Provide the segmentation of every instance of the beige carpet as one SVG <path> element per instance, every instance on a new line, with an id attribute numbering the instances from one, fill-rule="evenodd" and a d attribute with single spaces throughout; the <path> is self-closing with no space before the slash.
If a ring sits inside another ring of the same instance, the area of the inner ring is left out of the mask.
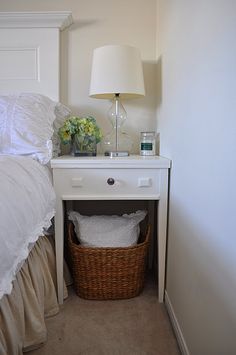
<path id="1" fill-rule="evenodd" d="M 153 280 L 149 278 L 141 295 L 132 299 L 111 301 L 96 301 L 84 300 L 75 295 L 73 289 L 70 290 L 69 297 L 61 308 L 60 313 L 56 316 L 46 320 L 48 331 L 48 342 L 41 348 L 27 353 L 31 355 L 126 355 L 178 355 L 180 354 L 165 308 L 163 304 L 158 303 L 156 286 Z"/>

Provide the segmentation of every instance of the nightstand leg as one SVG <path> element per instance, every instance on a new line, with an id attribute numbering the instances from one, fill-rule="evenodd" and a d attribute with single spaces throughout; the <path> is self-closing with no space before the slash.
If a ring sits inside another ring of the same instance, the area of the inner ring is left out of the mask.
<path id="1" fill-rule="evenodd" d="M 166 249 L 167 227 L 167 218 L 168 196 L 168 169 L 162 169 L 160 173 L 160 198 L 158 206 L 158 245 L 158 294 L 159 302 L 163 302 L 164 298 L 165 285 L 166 263 Z"/>

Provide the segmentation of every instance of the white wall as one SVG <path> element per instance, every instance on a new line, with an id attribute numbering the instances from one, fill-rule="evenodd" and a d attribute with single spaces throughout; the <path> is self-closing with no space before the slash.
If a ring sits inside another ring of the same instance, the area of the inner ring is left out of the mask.
<path id="1" fill-rule="evenodd" d="M 173 163 L 171 175 L 167 278 L 167 292 L 189 351 L 190 355 L 236 355 L 236 205 L 236 50 L 236 2 L 232 0 L 202 0 L 198 1 L 176 0 L 158 0 L 158 36 L 157 43 L 159 62 L 159 89 L 158 126 L 161 133 L 161 154 L 172 159 Z"/>
<path id="2" fill-rule="evenodd" d="M 111 103 L 105 100 L 98 100 L 89 98 L 89 88 L 92 54 L 94 48 L 108 44 L 128 44 L 139 47 L 144 64 L 144 71 L 146 91 L 145 98 L 126 101 L 124 105 L 128 115 L 126 130 L 133 136 L 135 143 L 134 152 L 138 152 L 139 131 L 150 129 L 156 129 L 156 98 L 155 75 L 156 71 L 155 58 L 156 28 L 156 0 L 148 0 L 148 7 L 146 0 L 98 0 L 42 0 L 38 1 L 26 0 L 0 0 L 0 11 L 53 11 L 72 10 L 74 25 L 62 33 L 61 90 L 61 100 L 72 108 L 75 113 L 81 115 L 90 114 L 94 115 L 105 133 L 111 129 L 106 115 Z"/>

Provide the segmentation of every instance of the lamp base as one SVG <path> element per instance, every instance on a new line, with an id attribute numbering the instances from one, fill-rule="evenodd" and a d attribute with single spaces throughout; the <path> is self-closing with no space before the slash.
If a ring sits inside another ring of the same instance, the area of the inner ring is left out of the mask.
<path id="1" fill-rule="evenodd" d="M 129 156 L 129 152 L 127 151 L 105 151 L 104 155 L 106 156 L 113 157 L 124 157 Z"/>

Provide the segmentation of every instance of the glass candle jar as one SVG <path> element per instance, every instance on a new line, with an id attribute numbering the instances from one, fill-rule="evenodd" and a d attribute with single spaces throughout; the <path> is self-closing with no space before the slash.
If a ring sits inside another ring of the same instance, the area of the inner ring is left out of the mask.
<path id="1" fill-rule="evenodd" d="M 141 132 L 140 135 L 140 155 L 145 156 L 151 156 L 156 154 L 156 146 L 155 142 L 156 138 L 156 135 L 154 131 L 150 131 L 152 132 Z"/>

